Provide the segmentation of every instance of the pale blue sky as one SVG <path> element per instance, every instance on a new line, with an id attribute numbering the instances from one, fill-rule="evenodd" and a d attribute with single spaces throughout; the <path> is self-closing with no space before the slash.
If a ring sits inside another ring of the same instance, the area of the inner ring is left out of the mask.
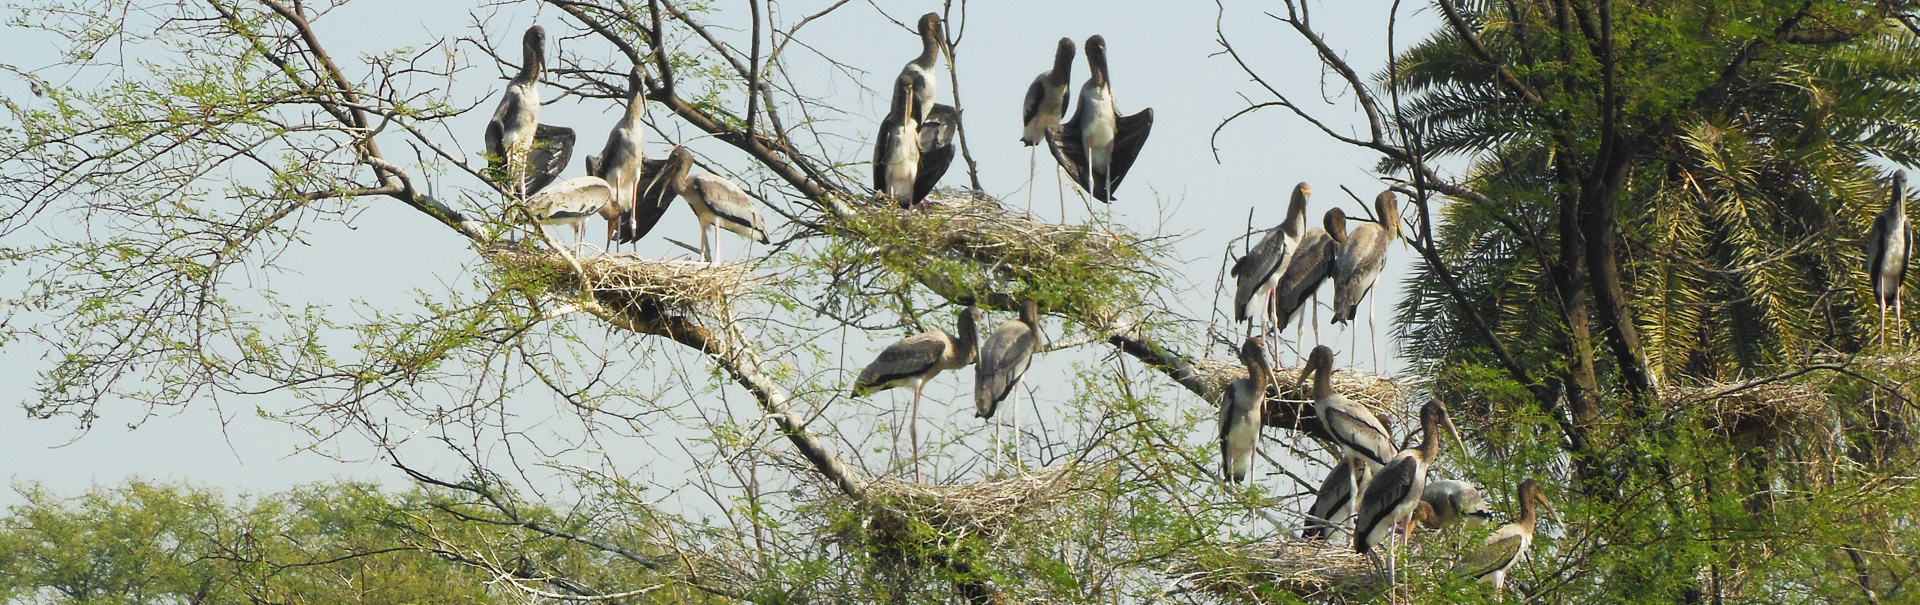
<path id="1" fill-rule="evenodd" d="M 1308 210 L 1314 219 L 1334 203 L 1364 217 L 1341 184 L 1368 199 L 1382 187 L 1369 173 L 1377 156 L 1334 143 L 1282 109 L 1242 118 L 1219 135 L 1217 163 L 1208 139 L 1221 120 L 1253 101 L 1269 100 L 1226 56 L 1216 56 L 1215 6 L 1210 2 L 1098 1 L 1073 2 L 980 2 L 972 6 L 958 57 L 968 133 L 986 191 L 1024 205 L 1030 151 L 1018 143 L 1020 100 L 1032 77 L 1049 66 L 1055 39 L 1103 34 L 1108 43 L 1116 97 L 1126 113 L 1150 106 L 1157 110 L 1154 132 L 1120 193 L 1113 215 L 1138 230 L 1186 233 L 1176 246 L 1191 287 L 1185 304 L 1197 315 L 1210 307 L 1224 241 L 1242 234 L 1250 208 L 1258 228 L 1279 222 L 1290 186 L 1308 180 L 1317 192 Z M 296 450 L 306 439 L 283 425 L 254 419 L 255 409 L 275 410 L 289 402 L 261 397 L 224 399 L 149 418 L 130 406 L 108 406 L 92 431 L 81 436 L 68 418 L 33 422 L 17 411 L 0 414 L 0 478 L 40 482 L 66 493 L 136 475 L 253 489 L 273 489 L 334 476 L 403 483 L 380 461 L 342 463 Z M 370 200 L 352 228 L 325 226 L 286 258 L 298 277 L 278 277 L 271 285 L 285 294 L 339 302 L 355 298 L 376 305 L 411 301 L 410 292 L 463 281 L 460 268 L 473 257 L 460 239 L 437 231 L 419 238 L 421 216 L 383 200 Z M 1278 22 L 1259 14 L 1274 3 L 1229 2 L 1224 21 L 1227 35 L 1271 83 L 1334 124 L 1358 128 L 1352 104 L 1321 71 L 1310 50 Z M 362 0 L 318 22 L 320 33 L 338 57 L 426 43 L 433 37 L 470 36 L 469 3 Z M 874 6 L 856 1 L 808 27 L 801 36 L 809 45 L 863 72 L 859 85 L 880 90 L 919 47 L 911 33 L 886 23 Z M 1315 2 L 1315 25 L 1358 68 L 1373 72 L 1386 56 L 1387 2 Z M 800 85 L 850 114 L 829 129 L 866 137 L 885 112 L 882 98 L 830 76 L 820 64 L 801 56 L 791 68 Z M 542 120 L 573 126 L 581 135 L 577 157 L 598 149 L 617 114 L 609 103 L 567 101 L 549 107 Z M 573 27 L 559 11 L 525 2 L 500 8 L 489 22 L 495 40 L 516 40 L 519 30 L 538 21 L 557 41 Z M 45 367 L 36 350 L 12 348 L 0 351 L 0 402 L 29 400 L 35 372 Z M 0 62 L 57 74 L 45 37 L 0 28 L 10 40 Z M 1396 246 L 1382 285 L 1381 318 L 1388 318 L 1412 251 Z M 1050 169 L 1043 155 L 1035 208 L 1044 219 L 1058 215 Z M 469 152 L 477 148 L 490 98 L 455 126 Z M 658 231 L 693 242 L 693 219 L 683 206 L 668 214 Z M 1401 45 L 1416 39 L 1433 24 L 1430 15 L 1402 15 Z M 27 105 L 34 102 L 17 76 L 0 73 L 0 94 Z M 882 2 L 902 22 L 939 6 L 932 2 Z M 813 0 L 784 4 L 783 24 L 831 3 Z M 471 99 L 493 94 L 500 80 L 458 83 Z M 656 238 L 640 248 L 649 256 L 682 253 Z M 718 2 L 729 19 L 745 22 L 745 3 Z M 964 185 L 964 167 L 957 163 L 944 184 Z M 1080 201 L 1068 201 L 1069 220 L 1084 218 Z M 1086 76 L 1084 59 L 1075 64 L 1075 89 Z M 369 453 L 342 446 L 345 457 L 362 459 Z M 10 490 L 0 490 L 0 505 L 18 501 Z M 666 143 L 651 137 L 649 152 L 662 153 Z M 738 238 L 726 243 L 729 254 L 745 249 Z M 359 60 L 342 60 L 348 71 L 365 68 Z M 851 141 L 842 152 L 866 157 Z M 1365 335 L 1358 358 L 1368 367 Z M 1402 366 L 1383 354 L 1389 373 Z M 1065 387 L 1041 383 L 1042 395 Z"/>

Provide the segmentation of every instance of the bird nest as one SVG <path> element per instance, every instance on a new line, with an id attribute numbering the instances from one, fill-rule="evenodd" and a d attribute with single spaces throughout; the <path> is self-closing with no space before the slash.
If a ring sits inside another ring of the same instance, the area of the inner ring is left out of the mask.
<path id="1" fill-rule="evenodd" d="M 976 536 L 990 539 L 1026 515 L 1053 504 L 1075 484 L 1068 466 L 1054 466 L 998 481 L 944 486 L 928 485 L 890 478 L 879 478 L 867 484 L 869 495 L 865 504 L 872 528 L 896 540 L 908 534 L 909 520 L 925 525 L 948 540 Z"/>
<path id="2" fill-rule="evenodd" d="M 494 256 L 495 262 L 514 270 L 527 272 L 552 288 L 576 292 L 588 288 L 600 303 L 616 309 L 634 310 L 655 304 L 670 308 L 688 311 L 717 308 L 751 290 L 753 279 L 748 265 L 741 263 L 713 264 L 698 261 L 652 260 L 629 256 L 607 255 L 576 257 L 580 269 L 577 273 L 566 259 L 556 252 L 530 251 L 502 251 Z"/>
<path id="3" fill-rule="evenodd" d="M 1782 382 L 1758 385 L 1731 392 L 1733 385 L 1713 384 L 1698 386 L 1675 386 L 1664 389 L 1667 399 L 1704 412 L 1717 424 L 1731 429 L 1757 422 L 1764 426 L 1778 428 L 1815 422 L 1823 425 L 1830 412 L 1828 395 L 1816 385 Z"/>
<path id="4" fill-rule="evenodd" d="M 1402 387 L 1392 380 L 1379 375 L 1348 370 L 1337 370 L 1330 375 L 1334 391 L 1364 405 L 1377 412 L 1393 413 L 1402 409 L 1405 397 Z M 1241 362 L 1207 358 L 1193 361 L 1193 365 L 1200 378 L 1208 385 L 1210 392 L 1224 393 L 1229 383 L 1247 377 L 1247 369 Z M 1275 371 L 1276 381 L 1275 386 L 1281 398 L 1298 401 L 1310 400 L 1311 381 L 1295 384 L 1301 369 L 1277 367 Z"/>
<path id="5" fill-rule="evenodd" d="M 1364 596 L 1378 591 L 1388 584 L 1383 568 L 1367 556 L 1356 553 L 1351 546 L 1318 540 L 1280 539 L 1233 547 L 1178 561 L 1167 573 L 1173 578 L 1170 588 L 1209 594 L 1223 601 L 1261 603 L 1277 601 L 1275 593 L 1290 593 L 1306 600 L 1344 595 Z"/>
<path id="6" fill-rule="evenodd" d="M 1012 267 L 1051 267 L 1063 264 L 1118 268 L 1147 258 L 1124 233 L 1105 225 L 1067 225 L 1048 223 L 1008 211 L 995 198 L 966 191 L 942 190 L 928 197 L 922 206 L 906 210 L 890 203 L 875 203 L 852 206 L 853 220 L 842 225 L 855 237 L 875 245 L 904 248 L 901 252 L 938 255 Z"/>

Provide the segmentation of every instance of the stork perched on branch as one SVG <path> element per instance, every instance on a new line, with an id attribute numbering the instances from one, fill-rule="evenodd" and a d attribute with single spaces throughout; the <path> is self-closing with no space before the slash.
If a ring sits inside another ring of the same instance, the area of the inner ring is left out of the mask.
<path id="1" fill-rule="evenodd" d="M 991 332 L 980 349 L 975 375 L 974 401 L 976 406 L 976 417 L 994 420 L 997 452 L 1000 422 L 995 418 L 999 405 L 1015 391 L 1040 346 L 1039 311 L 1037 300 L 1029 299 L 1022 302 L 1017 320 L 1002 323 Z M 1014 419 L 1015 436 L 1018 440 L 1018 406 L 1011 413 Z"/>
<path id="2" fill-rule="evenodd" d="M 955 334 L 940 330 L 914 335 L 889 346 L 861 371 L 851 392 L 855 397 L 863 397 L 872 393 L 897 387 L 911 387 L 915 393 L 910 412 L 909 430 L 913 445 L 915 478 L 919 480 L 919 442 L 917 434 L 918 408 L 924 386 L 943 371 L 959 369 L 974 362 L 978 348 L 978 323 L 983 315 L 979 307 L 969 306 L 959 311 Z"/>
<path id="3" fill-rule="evenodd" d="M 1518 496 L 1521 515 L 1515 522 L 1501 527 L 1488 537 L 1481 546 L 1455 565 L 1454 572 L 1472 576 L 1493 585 L 1497 599 L 1501 599 L 1507 573 L 1527 556 L 1536 532 L 1539 506 L 1554 515 L 1553 505 L 1542 496 L 1537 480 L 1528 478 L 1519 485 Z"/>
<path id="4" fill-rule="evenodd" d="M 486 128 L 485 141 L 490 177 L 504 182 L 504 188 L 516 196 L 523 197 L 542 189 L 546 183 L 535 183 L 529 157 L 534 149 L 541 104 L 539 81 L 545 66 L 544 51 L 545 33 L 543 28 L 536 25 L 525 31 L 522 42 L 523 59 L 519 70 L 511 80 Z"/>
<path id="5" fill-rule="evenodd" d="M 597 162 L 590 163 L 590 171 L 604 180 L 613 188 L 614 195 L 610 203 L 601 209 L 600 214 L 607 222 L 607 239 L 610 249 L 617 242 L 630 242 L 637 238 L 621 237 L 623 231 L 630 235 L 632 228 L 622 229 L 621 217 L 631 218 L 639 196 L 645 155 L 644 151 L 646 103 L 644 87 L 645 73 L 641 64 L 636 64 L 629 73 L 625 111 L 611 131 Z"/>
<path id="6" fill-rule="evenodd" d="M 1245 255 L 1237 259 L 1229 273 L 1237 279 L 1234 303 L 1236 321 L 1264 324 L 1266 330 L 1276 327 L 1275 319 L 1268 311 L 1277 287 L 1299 248 L 1300 242 L 1306 231 L 1306 205 L 1312 189 L 1303 181 L 1293 188 L 1283 222 L 1279 225 L 1267 230 L 1257 244 Z M 1255 332 L 1264 335 L 1264 328 Z"/>
<path id="7" fill-rule="evenodd" d="M 1902 170 L 1894 173 L 1888 207 L 1876 216 L 1868 236 L 1869 277 L 1880 316 L 1881 346 L 1886 346 L 1887 314 L 1889 306 L 1894 309 L 1896 340 L 1904 343 L 1904 333 L 1902 329 L 1903 307 L 1900 297 L 1912 250 L 1913 235 L 1907 220 L 1905 205 L 1906 172 Z"/>
<path id="8" fill-rule="evenodd" d="M 1240 359 L 1249 372 L 1247 377 L 1233 381 L 1223 394 L 1218 415 L 1218 437 L 1222 459 L 1222 480 L 1231 485 L 1243 484 L 1250 473 L 1258 442 L 1267 387 L 1271 379 L 1272 369 L 1265 346 L 1258 337 L 1249 337 L 1240 349 Z"/>
<path id="9" fill-rule="evenodd" d="M 1353 330 L 1359 302 L 1371 292 L 1384 266 L 1388 247 L 1398 236 L 1400 227 L 1396 195 L 1389 190 L 1377 195 L 1374 203 L 1376 221 L 1352 229 L 1338 251 L 1335 262 L 1335 298 L 1333 323 L 1346 323 L 1349 330 Z M 1376 325 L 1376 316 L 1370 306 L 1370 334 Z M 1373 344 L 1374 366 L 1378 369 L 1377 339 Z"/>
<path id="10" fill-rule="evenodd" d="M 701 227 L 701 248 L 703 256 L 711 263 L 719 257 L 719 229 L 723 228 L 761 243 L 769 242 L 769 231 L 752 198 L 741 188 L 730 180 L 716 175 L 704 173 L 692 174 L 693 160 L 690 150 L 683 146 L 676 146 L 669 155 L 670 169 L 669 178 L 679 196 L 685 198 L 695 213 Z M 709 249 L 708 231 L 713 231 L 713 241 Z"/>
<path id="11" fill-rule="evenodd" d="M 1361 493 L 1354 531 L 1354 546 L 1357 553 L 1368 554 L 1383 542 L 1391 540 L 1399 523 L 1412 521 L 1414 510 L 1421 503 L 1429 466 L 1438 458 L 1441 448 L 1440 430 L 1443 425 L 1455 434 L 1458 441 L 1458 434 L 1444 407 L 1436 400 L 1431 400 L 1422 407 L 1421 418 L 1423 433 L 1421 442 L 1413 448 L 1401 452 L 1389 463 L 1380 469 Z M 1388 542 L 1389 575 L 1397 581 L 1393 545 Z"/>

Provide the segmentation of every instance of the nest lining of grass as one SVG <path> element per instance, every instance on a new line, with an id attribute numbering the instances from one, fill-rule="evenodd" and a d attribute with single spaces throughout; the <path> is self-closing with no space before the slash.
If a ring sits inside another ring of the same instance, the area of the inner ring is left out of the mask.
<path id="1" fill-rule="evenodd" d="M 1812 384 L 1782 382 L 1755 386 L 1724 395 L 1715 395 L 1730 389 L 1734 385 L 1720 384 L 1669 387 L 1664 391 L 1667 398 L 1705 411 L 1709 416 L 1725 426 L 1735 426 L 1747 421 L 1756 420 L 1768 426 L 1779 427 L 1815 422 L 1824 426 L 1830 411 L 1829 395 Z"/>
<path id="2" fill-rule="evenodd" d="M 1351 546 L 1318 540 L 1281 539 L 1233 547 L 1215 556 L 1184 559 L 1167 571 L 1175 586 L 1211 595 L 1230 602 L 1269 602 L 1271 591 L 1283 591 L 1307 598 L 1375 592 L 1388 584 L 1383 569 L 1367 556 L 1356 553 Z"/>
<path id="3" fill-rule="evenodd" d="M 1055 503 L 1074 485 L 1068 466 L 1063 465 L 1035 470 L 1004 480 L 962 485 L 928 485 L 891 478 L 878 478 L 867 484 L 869 516 L 879 528 L 899 527 L 901 521 L 913 519 L 948 537 L 982 536 L 992 538 L 1027 514 Z"/>
<path id="4" fill-rule="evenodd" d="M 506 251 L 494 255 L 495 261 L 507 267 L 536 275 L 555 289 L 577 292 L 589 286 L 595 299 L 608 306 L 631 311 L 653 304 L 684 311 L 694 312 L 721 307 L 727 302 L 751 291 L 754 282 L 749 265 L 742 263 L 711 264 L 699 261 L 654 260 L 628 256 L 605 255 L 577 257 L 581 272 L 577 274 L 564 257 L 557 253 L 546 251 Z"/>

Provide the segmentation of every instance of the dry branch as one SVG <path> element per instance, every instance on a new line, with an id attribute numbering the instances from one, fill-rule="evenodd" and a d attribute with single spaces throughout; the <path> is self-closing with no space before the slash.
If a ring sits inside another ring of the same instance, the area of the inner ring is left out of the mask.
<path id="1" fill-rule="evenodd" d="M 1383 566 L 1355 552 L 1351 546 L 1316 540 L 1295 540 L 1281 539 L 1232 548 L 1180 561 L 1168 571 L 1176 586 L 1206 594 L 1227 602 L 1267 603 L 1276 601 L 1275 592 L 1290 593 L 1304 599 L 1322 599 L 1338 596 L 1365 597 L 1377 594 L 1388 585 Z M 1426 566 L 1417 561 L 1402 560 L 1403 573 L 1423 573 Z"/>

